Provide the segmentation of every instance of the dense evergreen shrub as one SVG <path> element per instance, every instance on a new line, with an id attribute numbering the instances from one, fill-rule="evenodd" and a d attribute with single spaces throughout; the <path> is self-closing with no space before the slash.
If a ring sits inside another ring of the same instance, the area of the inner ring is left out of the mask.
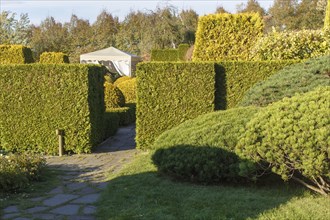
<path id="1" fill-rule="evenodd" d="M 164 173 L 177 178 L 193 182 L 210 183 L 217 183 L 227 181 L 236 181 L 242 179 L 238 174 L 239 172 L 239 158 L 235 153 L 219 148 L 204 146 L 199 146 L 179 145 L 171 148 L 159 149 L 154 153 L 152 158 L 154 163 L 160 172 Z"/>
<path id="2" fill-rule="evenodd" d="M 330 86 L 330 56 L 325 56 L 319 58 L 311 59 L 302 63 L 297 64 L 289 66 L 281 70 L 264 81 L 260 81 L 251 88 L 248 91 L 244 96 L 239 105 L 242 106 L 254 105 L 259 106 L 265 106 L 273 102 L 280 100 L 285 97 L 290 97 L 298 93 L 302 93 L 310 91 L 314 89 L 319 86 Z"/>
<path id="3" fill-rule="evenodd" d="M 255 116 L 247 125 L 244 133 L 238 143 L 236 152 L 241 156 L 260 164 L 260 168 L 266 170 L 271 166 L 272 171 L 278 174 L 285 180 L 292 178 L 298 181 L 308 187 L 320 193 L 325 194 L 330 193 L 330 156 L 329 152 L 330 146 L 330 86 L 317 89 L 308 93 L 300 94 L 290 98 L 285 98 L 281 101 L 271 104 L 255 115 Z M 269 166 L 263 166 L 268 163 Z"/>
<path id="4" fill-rule="evenodd" d="M 109 111 L 118 113 L 119 118 L 119 125 L 123 126 L 131 124 L 135 122 L 136 118 L 136 104 L 134 103 L 127 103 L 124 107 L 118 108 L 114 108 L 109 110 Z"/>
<path id="5" fill-rule="evenodd" d="M 136 131 L 137 135 L 136 139 L 138 148 L 148 149 L 153 142 L 155 138 L 163 132 L 185 121 L 196 117 L 201 114 L 214 111 L 214 94 L 215 90 L 214 86 L 215 78 L 214 64 L 210 63 L 187 63 L 183 62 L 169 63 L 152 62 L 150 63 L 142 63 L 138 64 L 137 73 L 137 125 Z"/>
<path id="6" fill-rule="evenodd" d="M 206 146 L 218 148 L 222 148 L 228 151 L 234 151 L 236 145 L 238 141 L 238 138 L 243 131 L 246 124 L 254 115 L 259 109 L 255 107 L 244 107 L 242 108 L 238 108 L 222 111 L 218 111 L 199 116 L 195 119 L 189 120 L 171 129 L 166 131 L 157 137 L 152 147 L 154 149 L 175 147 L 181 145 L 188 145 L 194 147 L 201 147 Z"/>
<path id="7" fill-rule="evenodd" d="M 10 154 L 12 153 L 6 155 L 0 154 L 0 192 L 8 193 L 9 192 L 17 192 L 27 187 L 33 181 L 39 180 L 46 165 L 46 160 L 42 157 L 38 155 L 29 154 L 25 153 L 21 154 Z"/>
<path id="8" fill-rule="evenodd" d="M 69 59 L 68 55 L 65 54 L 61 52 L 43 52 L 40 56 L 40 63 L 53 64 L 69 63 Z"/>
<path id="9" fill-rule="evenodd" d="M 195 45 L 193 55 L 193 61 L 212 61 L 235 60 L 248 60 L 251 48 L 253 47 L 255 43 L 263 34 L 263 21 L 258 13 L 236 14 L 230 14 L 223 13 L 219 14 L 212 14 L 200 17 L 198 23 Z"/>
<path id="10" fill-rule="evenodd" d="M 136 103 L 136 78 L 132 78 L 131 80 L 127 80 L 118 84 L 117 83 L 117 88 L 122 92 L 125 98 L 125 102 L 128 103 Z"/>
<path id="11" fill-rule="evenodd" d="M 153 49 L 151 52 L 151 61 L 178 61 L 178 50 L 176 49 Z"/>
<path id="12" fill-rule="evenodd" d="M 55 132 L 56 128 L 65 130 L 65 150 L 77 153 L 90 152 L 92 147 L 95 146 L 104 139 L 103 125 L 104 105 L 104 91 L 103 87 L 104 77 L 104 68 L 96 65 L 46 64 L 34 64 L 30 65 L 0 65 L 0 86 L 1 90 L 0 101 L 0 141 L 1 147 L 10 151 L 28 151 L 41 152 L 49 154 L 54 154 L 58 152 L 58 138 Z"/>
<path id="13" fill-rule="evenodd" d="M 300 30 L 302 31 L 288 32 L 278 32 L 274 31 L 266 36 L 259 40 L 251 51 L 251 59 L 256 60 L 277 60 L 300 59 L 308 59 L 308 58 L 321 56 L 326 54 L 330 54 L 330 43 L 327 39 L 324 31 L 320 30 Z"/>
<path id="14" fill-rule="evenodd" d="M 125 98 L 122 92 L 115 86 L 111 83 L 105 82 L 104 85 L 104 101 L 106 109 L 117 108 L 123 107 L 125 104 Z"/>
<path id="15" fill-rule="evenodd" d="M 329 30 L 330 32 L 330 0 L 328 0 L 327 3 L 326 12 L 325 14 L 324 27 L 325 30 Z"/>
<path id="16" fill-rule="evenodd" d="M 122 76 L 118 78 L 114 81 L 113 85 L 114 84 L 116 86 L 120 83 L 125 81 L 128 80 L 133 79 L 131 77 L 127 76 Z"/>
<path id="17" fill-rule="evenodd" d="M 20 64 L 31 63 L 34 61 L 32 55 L 32 53 L 31 49 L 22 45 L 0 45 L 0 64 Z"/>
<path id="18" fill-rule="evenodd" d="M 114 109 L 107 109 L 105 113 L 104 114 L 104 126 L 105 138 L 112 136 L 116 133 L 120 125 L 120 116 L 118 112 L 113 110 Z"/>
<path id="19" fill-rule="evenodd" d="M 180 44 L 178 47 L 178 61 L 184 61 L 186 60 L 186 56 L 187 52 L 190 47 L 188 44 Z"/>

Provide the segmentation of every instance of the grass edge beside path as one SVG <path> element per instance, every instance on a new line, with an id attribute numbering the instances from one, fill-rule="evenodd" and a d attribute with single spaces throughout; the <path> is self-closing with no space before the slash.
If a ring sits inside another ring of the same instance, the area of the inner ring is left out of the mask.
<path id="1" fill-rule="evenodd" d="M 119 173 L 109 175 L 109 183 L 107 189 L 102 193 L 101 198 L 97 205 L 98 206 L 97 219 L 321 219 L 330 219 L 330 198 L 317 195 L 297 185 L 287 184 L 279 182 L 271 185 L 253 186 L 231 186 L 227 185 L 207 186 L 197 185 L 173 181 L 166 177 L 159 175 L 156 168 L 152 163 L 151 158 L 153 151 L 148 152 L 139 152 L 135 159 L 124 167 Z"/>

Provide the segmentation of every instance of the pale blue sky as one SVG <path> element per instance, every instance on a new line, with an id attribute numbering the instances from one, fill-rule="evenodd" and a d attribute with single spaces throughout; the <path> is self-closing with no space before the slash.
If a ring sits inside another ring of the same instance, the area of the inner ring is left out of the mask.
<path id="1" fill-rule="evenodd" d="M 104 9 L 111 13 L 113 15 L 118 17 L 121 22 L 131 10 L 142 10 L 140 11 L 155 10 L 158 6 L 162 7 L 168 5 L 174 5 L 179 11 L 183 9 L 193 9 L 200 15 L 213 13 L 218 6 L 222 6 L 227 10 L 235 13 L 237 4 L 246 3 L 248 0 L 166 0 L 168 1 L 160 0 L 121 0 L 123 1 L 115 0 L 102 0 L 104 1 L 97 0 L 93 1 L 81 0 L 59 0 L 55 1 L 47 0 L 0 0 L 0 11 L 6 10 L 19 14 L 24 13 L 28 13 L 31 23 L 38 24 L 47 17 L 50 16 L 54 17 L 56 21 L 65 22 L 69 21 L 72 14 L 76 14 L 79 18 L 88 19 L 92 24 L 96 19 L 97 15 Z M 273 0 L 258 0 L 259 3 L 263 8 L 268 9 L 273 4 Z"/>

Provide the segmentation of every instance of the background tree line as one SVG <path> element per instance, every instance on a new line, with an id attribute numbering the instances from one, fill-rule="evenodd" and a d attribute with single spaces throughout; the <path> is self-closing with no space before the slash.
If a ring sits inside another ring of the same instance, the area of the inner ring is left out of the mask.
<path id="1" fill-rule="evenodd" d="M 0 44 L 21 44 L 29 46 L 33 49 L 35 57 L 38 59 L 41 53 L 45 51 L 63 52 L 69 54 L 71 62 L 79 62 L 79 56 L 80 54 L 112 46 L 141 56 L 148 61 L 151 49 L 175 48 L 181 43 L 187 43 L 192 46 L 194 43 L 198 19 L 198 15 L 193 9 L 178 11 L 176 7 L 166 6 L 168 7 L 143 12 L 141 11 L 131 11 L 122 22 L 110 13 L 104 10 L 98 15 L 96 21 L 92 23 L 73 14 L 68 22 L 63 23 L 56 21 L 53 17 L 49 17 L 44 20 L 38 25 L 31 25 L 27 14 L 22 14 L 18 16 L 14 13 L 6 11 L 2 11 L 0 15 Z M 255 0 L 250 0 L 245 4 L 237 5 L 237 12 L 259 12 L 265 21 L 265 32 L 269 32 L 273 27 L 281 31 L 287 30 L 318 29 L 322 28 L 327 0 L 275 0 L 273 6 L 267 11 L 261 7 L 259 3 Z M 215 13 L 229 13 L 222 7 L 215 8 Z"/>

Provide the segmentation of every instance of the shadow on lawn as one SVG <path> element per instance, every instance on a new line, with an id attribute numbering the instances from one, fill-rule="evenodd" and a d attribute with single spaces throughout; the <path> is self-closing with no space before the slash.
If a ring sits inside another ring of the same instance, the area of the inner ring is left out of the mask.
<path id="1" fill-rule="evenodd" d="M 134 175 L 120 176 L 110 181 L 107 190 L 103 195 L 99 205 L 99 210 L 98 215 L 99 219 L 240 219 L 255 218 L 260 214 L 266 211 L 274 208 L 288 201 L 293 197 L 302 195 L 303 190 L 295 185 L 285 184 L 277 180 L 271 179 L 260 185 L 246 186 L 242 185 L 230 186 L 217 185 L 209 186 L 196 185 L 188 183 L 175 182 L 166 177 L 161 176 L 156 172 L 147 172 Z"/>

